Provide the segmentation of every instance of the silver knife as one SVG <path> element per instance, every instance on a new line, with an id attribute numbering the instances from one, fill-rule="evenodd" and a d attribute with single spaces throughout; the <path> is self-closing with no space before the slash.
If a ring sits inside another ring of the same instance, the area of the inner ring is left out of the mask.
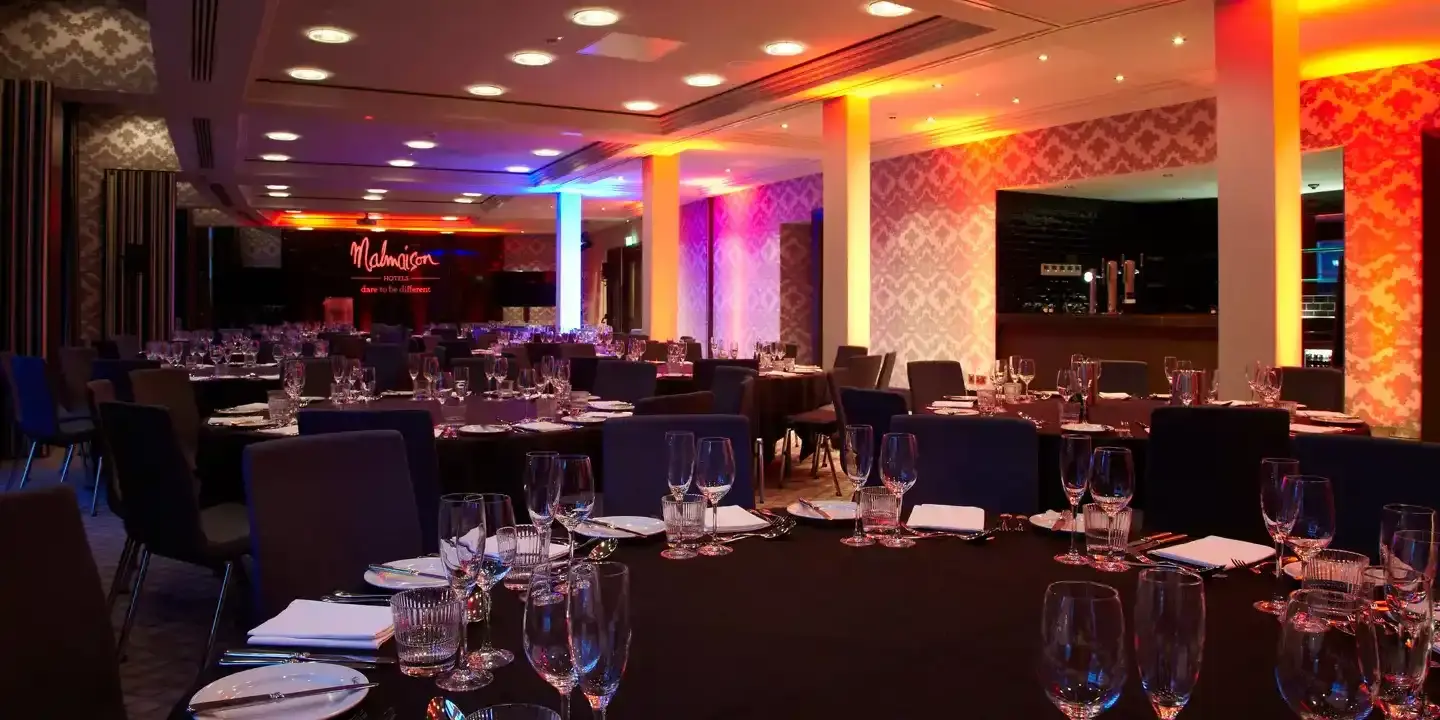
<path id="1" fill-rule="evenodd" d="M 448 581 L 449 580 L 446 576 L 387 565 L 381 564 L 369 564 L 368 569 L 374 572 L 381 573 L 388 573 L 428 578 Z"/>
<path id="2" fill-rule="evenodd" d="M 257 657 L 249 658 L 236 658 L 227 656 L 222 658 L 217 664 L 222 667 L 256 667 L 292 664 L 303 664 L 311 662 L 320 662 L 300 659 L 270 658 Z M 371 662 L 349 661 L 324 661 L 328 664 L 332 664 L 358 670 L 375 670 L 384 666 Z"/>
<path id="3" fill-rule="evenodd" d="M 375 687 L 379 684 L 375 682 L 366 682 L 286 692 L 275 692 L 262 695 L 253 695 L 206 702 L 192 703 L 187 706 L 187 711 L 194 714 L 223 709 L 282 701 L 283 700 Z"/>
<path id="4" fill-rule="evenodd" d="M 334 653 L 315 653 L 303 651 L 265 650 L 238 650 L 228 650 L 223 654 L 228 657 L 245 658 L 298 658 L 322 662 L 331 661 L 344 661 L 387 664 L 395 663 L 396 659 L 392 657 L 362 654 Z"/>
<path id="5" fill-rule="evenodd" d="M 615 531 L 625 533 L 633 537 L 646 537 L 644 534 L 609 522 L 592 518 L 585 521 L 587 523 Z"/>
<path id="6" fill-rule="evenodd" d="M 827 512 L 809 500 L 801 498 L 797 502 L 803 506 L 819 515 L 826 520 L 833 520 L 834 518 Z"/>

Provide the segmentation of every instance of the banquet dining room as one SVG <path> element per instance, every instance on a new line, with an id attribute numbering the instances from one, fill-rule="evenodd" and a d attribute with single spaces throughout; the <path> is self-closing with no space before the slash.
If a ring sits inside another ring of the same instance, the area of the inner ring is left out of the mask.
<path id="1" fill-rule="evenodd" d="M 1440 556 L 1440 379 L 1440 334 L 1423 333 L 1423 317 L 1440 312 L 1440 206 L 1440 5 L 1432 0 L 538 0 L 9 0 L 0 4 L 0 638 L 0 717 L 49 719 L 804 720 L 827 718 L 1440 719 L 1440 623 L 1434 590 Z"/>

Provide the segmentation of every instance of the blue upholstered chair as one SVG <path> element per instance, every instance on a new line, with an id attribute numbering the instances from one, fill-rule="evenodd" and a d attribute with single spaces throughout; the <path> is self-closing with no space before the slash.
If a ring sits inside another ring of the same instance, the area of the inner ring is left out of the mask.
<path id="1" fill-rule="evenodd" d="M 752 456 L 749 446 L 751 434 L 748 419 L 737 415 L 655 415 L 610 419 L 602 425 L 603 488 L 603 514 L 660 517 L 662 497 L 667 494 L 664 436 L 668 431 L 689 431 L 695 435 L 697 442 L 706 437 L 725 437 L 730 439 L 736 466 L 736 475 L 733 485 L 720 504 L 754 508 Z"/>

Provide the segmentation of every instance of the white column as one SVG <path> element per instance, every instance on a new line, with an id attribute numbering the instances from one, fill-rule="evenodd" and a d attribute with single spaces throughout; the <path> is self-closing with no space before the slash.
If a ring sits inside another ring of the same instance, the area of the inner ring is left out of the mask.
<path id="1" fill-rule="evenodd" d="M 665 156 L 648 156 L 642 159 L 643 205 L 642 239 L 642 290 L 641 327 L 652 340 L 677 339 L 679 246 L 679 156 Z"/>
<path id="2" fill-rule="evenodd" d="M 821 362 L 827 365 L 832 362 L 837 348 L 842 345 L 870 345 L 870 111 L 868 99 L 846 96 L 825 100 L 823 107 L 823 183 L 822 344 Z"/>
<path id="3" fill-rule="evenodd" d="M 556 275 L 555 279 L 556 297 L 556 328 L 561 331 L 577 329 L 581 324 L 581 295 L 582 275 L 581 252 L 582 217 L 582 195 L 575 193 L 562 192 L 557 194 L 555 203 L 556 217 Z"/>

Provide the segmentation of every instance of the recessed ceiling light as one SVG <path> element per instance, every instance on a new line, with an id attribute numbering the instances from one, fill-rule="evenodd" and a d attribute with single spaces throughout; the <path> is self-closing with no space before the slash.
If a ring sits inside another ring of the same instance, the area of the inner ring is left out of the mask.
<path id="1" fill-rule="evenodd" d="M 458 203 L 467 204 L 475 202 L 473 198 L 465 197 L 459 197 L 454 199 L 454 202 Z"/>
<path id="2" fill-rule="evenodd" d="M 532 151 L 533 155 L 544 157 L 553 157 L 561 154 L 559 150 L 548 148 L 540 148 Z"/>
<path id="3" fill-rule="evenodd" d="M 616 176 L 610 179 L 613 182 L 621 183 L 625 182 L 625 178 L 622 176 Z"/>
<path id="4" fill-rule="evenodd" d="M 781 127 L 782 131 L 788 129 L 788 123 L 782 123 Z"/>
<path id="5" fill-rule="evenodd" d="M 266 193 L 269 197 L 282 198 L 289 197 L 291 193 L 280 191 L 274 191 Z"/>
<path id="6" fill-rule="evenodd" d="M 1046 62 L 1049 58 L 1048 54 L 1042 54 L 1037 58 L 1042 62 Z"/>
<path id="7" fill-rule="evenodd" d="M 801 54 L 806 50 L 806 46 L 798 41 L 788 40 L 777 41 L 766 44 L 763 49 L 765 53 L 774 56 L 792 56 Z"/>
<path id="8" fill-rule="evenodd" d="M 441 218 L 444 221 L 455 221 L 459 220 L 459 216 L 448 215 Z"/>
<path id="9" fill-rule="evenodd" d="M 378 201 L 384 199 L 382 195 L 372 194 L 367 194 L 363 196 L 362 195 L 362 199 L 369 201 Z"/>
<path id="10" fill-rule="evenodd" d="M 370 229 L 372 230 L 370 231 L 378 233 L 382 232 L 386 232 L 387 229 L 383 227 L 374 227 Z"/>
<path id="11" fill-rule="evenodd" d="M 319 68 L 311 67 L 295 67 L 285 71 L 287 75 L 295 79 L 305 81 L 322 81 L 332 76 L 330 72 Z"/>
<path id="12" fill-rule="evenodd" d="M 720 85 L 724 82 L 724 78 L 719 75 L 711 73 L 701 73 L 684 77 L 684 82 L 689 85 L 696 87 L 712 87 Z"/>
<path id="13" fill-rule="evenodd" d="M 439 234 L 446 235 L 453 235 L 455 231 L 451 231 L 445 230 L 447 231 L 440 231 Z"/>
<path id="14" fill-rule="evenodd" d="M 478 192 L 463 192 L 462 195 L 466 197 L 481 197 L 484 195 Z"/>
<path id="15" fill-rule="evenodd" d="M 303 231 L 310 231 L 314 229 L 315 228 L 307 226 L 303 226 L 296 229 Z"/>
<path id="16" fill-rule="evenodd" d="M 620 14 L 614 10 L 600 7 L 579 9 L 571 13 L 570 18 L 575 24 L 593 27 L 607 26 L 616 23 L 620 18 Z"/>
<path id="17" fill-rule="evenodd" d="M 623 105 L 625 109 L 636 112 L 647 112 L 652 111 L 658 108 L 658 104 L 652 101 L 644 100 L 627 101 Z"/>
<path id="18" fill-rule="evenodd" d="M 550 64 L 554 60 L 554 56 L 549 53 L 541 51 L 527 50 L 514 53 L 509 56 L 510 60 L 517 64 L 528 66 L 542 66 Z"/>
<path id="19" fill-rule="evenodd" d="M 384 194 L 389 191 L 385 189 L 367 189 L 366 192 L 372 194 Z"/>
<path id="20" fill-rule="evenodd" d="M 377 220 L 385 218 L 381 213 L 372 213 L 374 212 L 366 214 L 368 219 Z"/>
<path id="21" fill-rule="evenodd" d="M 907 15 L 914 11 L 912 8 L 892 2 L 888 0 L 877 0 L 874 2 L 870 2 L 865 9 L 869 14 L 880 17 L 899 17 Z"/>
<path id="22" fill-rule="evenodd" d="M 415 161 L 409 159 L 405 159 L 395 159 L 388 161 L 389 165 L 397 167 L 410 167 L 416 165 Z"/>
<path id="23" fill-rule="evenodd" d="M 1122 74 L 1117 74 L 1114 78 L 1117 83 L 1124 82 L 1126 77 Z"/>
<path id="24" fill-rule="evenodd" d="M 725 173 L 729 174 L 731 173 L 731 169 L 729 168 L 725 168 Z"/>
<path id="25" fill-rule="evenodd" d="M 562 131 L 560 134 L 564 136 L 576 137 L 580 137 L 583 135 L 581 132 L 573 131 Z"/>
<path id="26" fill-rule="evenodd" d="M 932 116 L 926 118 L 926 122 L 929 123 L 934 123 L 936 119 Z"/>
<path id="27" fill-rule="evenodd" d="M 304 211 L 297 209 L 287 209 L 284 213 L 291 214 L 300 214 Z"/>
<path id="28" fill-rule="evenodd" d="M 1176 34 L 1172 39 L 1172 44 L 1176 46 L 1180 46 L 1186 44 L 1186 39 L 1184 35 Z"/>
<path id="29" fill-rule="evenodd" d="M 937 82 L 935 83 L 931 86 L 935 89 L 940 89 L 944 87 L 943 83 Z"/>
<path id="30" fill-rule="evenodd" d="M 355 37 L 355 33 L 346 29 L 330 26 L 312 27 L 306 31 L 306 37 L 313 41 L 326 44 L 343 44 L 352 41 Z"/>
<path id="31" fill-rule="evenodd" d="M 288 190 L 289 186 L 287 185 L 275 184 L 271 184 L 264 187 L 268 190 Z"/>
<path id="32" fill-rule="evenodd" d="M 297 140 L 301 137 L 297 134 L 292 132 L 278 131 L 273 132 L 268 132 L 265 136 L 269 139 L 277 141 L 288 142 Z"/>
<path id="33" fill-rule="evenodd" d="M 431 149 L 437 146 L 437 142 L 426 140 L 411 140 L 404 143 L 407 147 L 414 149 Z"/>
<path id="34" fill-rule="evenodd" d="M 1013 99 L 1012 97 L 1012 103 L 1016 104 L 1020 104 L 1020 100 L 1018 97 L 1014 97 Z"/>
<path id="35" fill-rule="evenodd" d="M 496 97 L 504 94 L 508 91 L 503 87 L 491 84 L 476 84 L 466 88 L 467 92 L 474 95 L 488 97 Z"/>
<path id="36" fill-rule="evenodd" d="M 290 160 L 290 156 L 273 153 L 268 153 L 260 155 L 261 160 L 276 162 L 282 162 Z"/>
<path id="37" fill-rule="evenodd" d="M 504 168 L 506 172 L 517 173 L 526 173 L 530 172 L 530 168 L 528 166 L 512 165 Z"/>

